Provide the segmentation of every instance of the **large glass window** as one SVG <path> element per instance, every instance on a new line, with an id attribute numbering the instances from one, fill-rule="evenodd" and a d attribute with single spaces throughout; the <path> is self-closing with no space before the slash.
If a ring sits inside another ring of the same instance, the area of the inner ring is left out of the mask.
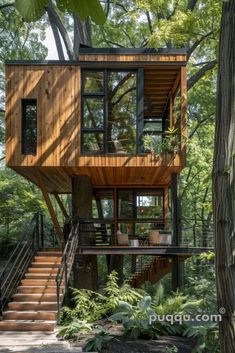
<path id="1" fill-rule="evenodd" d="M 136 103 L 137 99 L 136 94 L 136 71 L 102 70 L 83 70 L 82 77 L 82 153 L 136 153 L 136 125 L 137 107 Z"/>
<path id="2" fill-rule="evenodd" d="M 137 191 L 136 194 L 136 215 L 138 219 L 163 219 L 163 190 L 147 190 L 145 191 Z"/>
<path id="3" fill-rule="evenodd" d="M 162 227 L 164 215 L 164 193 L 162 189 L 120 189 L 118 193 L 118 217 L 119 219 L 118 226 L 121 232 L 127 233 L 132 236 L 137 236 L 144 237 L 149 234 L 150 229 L 158 227 Z"/>
<path id="4" fill-rule="evenodd" d="M 37 104 L 36 99 L 23 99 L 22 102 L 22 154 L 27 155 L 36 155 L 37 145 Z"/>
<path id="5" fill-rule="evenodd" d="M 114 153 L 117 152 L 125 153 L 126 152 L 134 154 L 136 151 L 136 72 L 125 72 L 115 71 L 108 73 L 108 137 L 108 152 Z"/>
<path id="6" fill-rule="evenodd" d="M 111 189 L 98 189 L 94 191 L 93 204 L 92 211 L 93 209 L 93 218 L 98 218 L 103 219 L 101 218 L 108 219 L 113 219 L 114 215 L 114 201 L 113 190 Z"/>

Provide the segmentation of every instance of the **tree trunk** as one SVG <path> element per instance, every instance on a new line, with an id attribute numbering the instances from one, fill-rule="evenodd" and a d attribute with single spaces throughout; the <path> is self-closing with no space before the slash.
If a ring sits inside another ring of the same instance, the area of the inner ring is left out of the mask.
<path id="1" fill-rule="evenodd" d="M 235 191 L 234 173 L 235 123 L 235 51 L 235 0 L 230 0 L 223 3 L 221 27 L 219 66 L 217 89 L 217 100 L 216 123 L 213 177 L 213 200 L 214 222 L 215 237 L 216 259 L 216 273 L 218 305 L 225 313 L 220 324 L 221 353 L 235 353 L 235 207 L 234 203 Z"/>
<path id="2" fill-rule="evenodd" d="M 83 175 L 81 176 L 75 176 L 72 181 L 72 199 L 73 217 L 77 217 L 85 219 L 92 219 L 92 186 L 91 181 L 89 176 Z M 98 274 L 97 259 L 96 255 L 78 255 L 75 260 L 74 267 L 74 288 L 97 290 L 98 286 Z M 94 243 L 94 233 L 89 233 L 87 232 L 78 236 L 82 236 L 80 240 L 81 244 L 84 242 L 88 245 Z M 84 234 L 87 237 L 84 240 Z"/>

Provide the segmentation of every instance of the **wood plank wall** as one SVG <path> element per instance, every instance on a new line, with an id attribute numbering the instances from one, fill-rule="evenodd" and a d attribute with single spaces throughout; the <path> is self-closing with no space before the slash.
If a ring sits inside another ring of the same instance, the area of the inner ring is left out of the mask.
<path id="1" fill-rule="evenodd" d="M 45 65 L 31 66 L 9 65 L 6 69 L 6 159 L 8 166 L 39 166 L 77 165 L 80 151 L 80 70 L 78 66 L 64 65 Z M 37 99 L 37 156 L 29 155 L 25 156 L 21 154 L 21 98 L 32 98 Z"/>
<path id="2" fill-rule="evenodd" d="M 143 156 L 80 156 L 80 69 L 79 65 L 62 64 L 58 65 L 6 65 L 6 161 L 8 166 L 13 167 L 35 166 L 48 167 L 82 167 L 86 168 L 93 167 L 161 167 L 183 167 L 185 163 L 185 149 L 179 154 L 154 157 L 149 155 Z M 21 154 L 21 98 L 37 98 L 37 156 L 25 156 Z M 84 55 L 79 59 L 100 62 L 114 60 L 123 62 L 127 60 L 137 62 L 143 60 L 156 65 L 157 61 L 161 62 L 169 61 L 169 66 L 173 62 L 181 62 L 184 66 L 186 57 L 182 55 L 167 56 L 163 55 L 129 55 L 125 56 L 111 55 Z M 186 117 L 186 103 L 185 68 L 182 68 L 181 74 L 184 97 L 182 109 L 182 127 L 185 135 Z"/>

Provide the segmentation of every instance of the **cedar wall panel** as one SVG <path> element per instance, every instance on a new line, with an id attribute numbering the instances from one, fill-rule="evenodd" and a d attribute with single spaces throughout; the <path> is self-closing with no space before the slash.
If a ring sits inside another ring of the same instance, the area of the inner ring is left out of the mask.
<path id="1" fill-rule="evenodd" d="M 80 67 L 76 65 L 24 65 L 12 65 L 6 66 L 6 157 L 7 165 L 11 167 L 39 166 L 44 167 L 79 167 L 81 175 L 91 167 L 97 167 L 97 173 L 103 184 L 108 181 L 104 179 L 112 179 L 114 183 L 121 178 L 125 170 L 125 183 L 128 178 L 133 179 L 128 168 L 151 167 L 151 175 L 144 176 L 144 180 L 150 179 L 157 180 L 165 175 L 169 176 L 173 170 L 184 167 L 186 160 L 186 150 L 184 145 L 180 153 L 156 156 L 148 154 L 140 156 L 119 155 L 113 156 L 80 156 Z M 37 98 L 37 156 L 25 156 L 21 154 L 21 98 Z M 116 168 L 116 172 L 112 169 L 108 175 L 104 175 L 102 168 L 108 168 Z M 184 124 L 186 124 L 185 104 L 182 112 Z M 181 77 L 186 81 L 185 69 Z M 172 60 L 178 60 L 183 58 L 173 57 Z M 143 59 L 153 59 L 144 55 Z M 181 87 L 186 87 L 184 82 Z M 134 174 L 138 177 L 138 172 Z"/>
<path id="2" fill-rule="evenodd" d="M 61 65 L 40 65 L 36 66 L 16 65 L 9 65 L 6 69 L 6 155 L 7 165 L 12 166 L 74 166 L 78 164 L 79 149 L 80 143 L 80 70 L 79 66 Z M 37 98 L 37 156 L 25 156 L 21 154 L 21 98 Z"/>

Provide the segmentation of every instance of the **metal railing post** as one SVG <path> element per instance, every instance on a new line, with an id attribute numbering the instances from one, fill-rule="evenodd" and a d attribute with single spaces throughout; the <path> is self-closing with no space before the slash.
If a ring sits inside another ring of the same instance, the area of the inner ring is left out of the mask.
<path id="1" fill-rule="evenodd" d="M 41 246 L 43 249 L 44 245 L 44 227 L 43 220 L 44 222 L 43 218 L 43 214 L 41 213 L 40 213 L 40 228 L 41 242 Z"/>
<path id="2" fill-rule="evenodd" d="M 36 250 L 40 249 L 39 248 L 39 212 L 36 217 L 35 233 L 36 237 Z"/>

